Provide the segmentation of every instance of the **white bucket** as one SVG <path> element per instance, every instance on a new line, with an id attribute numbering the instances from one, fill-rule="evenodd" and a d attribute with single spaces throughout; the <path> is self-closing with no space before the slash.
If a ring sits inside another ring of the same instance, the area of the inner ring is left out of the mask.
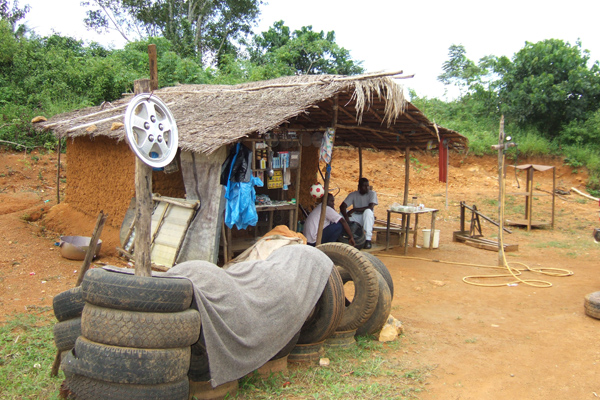
<path id="1" fill-rule="evenodd" d="M 430 234 L 431 230 L 429 229 L 423 229 L 423 234 L 424 248 L 429 248 L 430 242 Z M 434 231 L 433 244 L 432 248 L 438 248 L 439 246 L 439 242 L 440 230 L 435 229 L 437 230 Z"/>

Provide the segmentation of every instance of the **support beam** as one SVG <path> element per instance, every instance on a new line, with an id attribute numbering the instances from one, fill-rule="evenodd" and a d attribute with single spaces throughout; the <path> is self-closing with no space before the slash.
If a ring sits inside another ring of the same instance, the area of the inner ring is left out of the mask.
<path id="1" fill-rule="evenodd" d="M 408 203 L 409 180 L 410 172 L 410 147 L 406 147 L 405 150 L 405 181 L 404 192 L 403 205 L 407 205 Z"/>
<path id="2" fill-rule="evenodd" d="M 328 197 L 329 193 L 329 187 L 331 171 L 331 159 L 329 164 L 328 162 L 324 185 L 324 196 L 322 201 L 321 212 L 318 228 L 317 235 L 316 245 L 320 245 L 321 243 L 324 223 L 327 206 Z M 336 94 L 334 98 L 333 112 L 332 123 L 332 127 L 335 127 L 337 125 L 338 113 L 338 95 Z M 335 144 L 335 135 L 333 141 Z"/>

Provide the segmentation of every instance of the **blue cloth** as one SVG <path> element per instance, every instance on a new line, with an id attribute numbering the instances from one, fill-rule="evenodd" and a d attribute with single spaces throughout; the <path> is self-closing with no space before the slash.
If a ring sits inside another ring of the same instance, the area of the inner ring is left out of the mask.
<path id="1" fill-rule="evenodd" d="M 258 177 L 251 177 L 248 182 L 239 181 L 235 183 L 232 179 L 232 173 L 238 157 L 248 156 L 239 142 L 236 148 L 236 153 L 231 162 L 226 186 L 225 197 L 227 201 L 225 212 L 225 223 L 230 229 L 235 225 L 239 231 L 245 229 L 249 226 L 255 226 L 258 220 L 255 203 L 256 195 L 254 186 L 263 187 L 263 182 Z M 251 151 L 248 157 L 252 157 Z"/>

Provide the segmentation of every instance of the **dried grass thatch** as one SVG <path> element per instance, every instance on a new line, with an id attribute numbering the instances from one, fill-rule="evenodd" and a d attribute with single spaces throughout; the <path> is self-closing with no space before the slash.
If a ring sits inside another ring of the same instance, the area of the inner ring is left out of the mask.
<path id="1" fill-rule="evenodd" d="M 440 139 L 448 138 L 454 148 L 465 148 L 466 138 L 455 132 L 435 125 L 410 103 L 405 100 L 402 86 L 395 82 L 392 76 L 398 73 L 380 73 L 355 76 L 320 75 L 285 77 L 272 80 L 235 85 L 184 85 L 163 88 L 153 92 L 169 107 L 175 118 L 179 132 L 179 147 L 183 150 L 210 154 L 224 145 L 233 143 L 244 137 L 263 135 L 275 129 L 303 132 L 323 131 L 332 124 L 334 99 L 338 99 L 338 115 L 336 129 L 336 145 L 347 145 L 386 149 L 424 148 L 433 141 L 437 144 Z M 37 126 L 42 129 L 51 129 L 62 137 L 70 137 L 103 135 L 120 140 L 125 139 L 125 128 L 114 123 L 123 121 L 125 110 L 131 97 L 127 96 L 112 103 L 58 115 Z"/>

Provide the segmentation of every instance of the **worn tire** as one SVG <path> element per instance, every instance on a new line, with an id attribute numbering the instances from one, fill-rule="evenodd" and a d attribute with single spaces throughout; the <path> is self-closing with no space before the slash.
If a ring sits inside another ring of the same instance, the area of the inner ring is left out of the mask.
<path id="1" fill-rule="evenodd" d="M 584 306 L 585 314 L 591 317 L 596 319 L 600 319 L 600 290 L 589 294 L 585 296 L 584 301 Z"/>
<path id="2" fill-rule="evenodd" d="M 326 243 L 316 247 L 322 251 L 333 261 L 336 266 L 344 269 L 350 275 L 355 287 L 355 292 L 353 300 L 344 310 L 342 319 L 336 331 L 344 331 L 356 329 L 367 321 L 375 309 L 377 302 L 379 290 L 375 268 L 364 255 L 364 253 L 348 245 L 341 243 Z"/>
<path id="3" fill-rule="evenodd" d="M 55 316 L 60 322 L 75 318 L 80 317 L 85 303 L 82 296 L 81 287 L 78 286 L 58 294 L 53 299 L 53 308 Z"/>
<path id="4" fill-rule="evenodd" d="M 57 349 L 62 352 L 72 349 L 75 345 L 76 339 L 82 334 L 81 327 L 81 318 L 74 318 L 69 320 L 61 322 L 57 322 L 54 326 L 53 330 L 54 334 L 54 339 Z"/>
<path id="5" fill-rule="evenodd" d="M 211 379 L 210 375 L 209 364 L 208 356 L 203 337 L 198 342 L 191 346 L 190 364 L 188 372 L 188 377 L 190 381 L 199 382 L 209 381 Z"/>
<path id="6" fill-rule="evenodd" d="M 381 274 L 377 272 L 379 291 L 379 295 L 376 308 L 370 318 L 361 326 L 356 331 L 355 336 L 358 336 L 378 333 L 384 326 L 390 314 L 392 302 L 391 293 L 386 281 Z"/>
<path id="7" fill-rule="evenodd" d="M 360 250 L 364 247 L 366 239 L 363 228 L 359 223 L 354 221 L 350 221 L 349 226 L 352 233 L 355 241 L 355 245 L 354 247 Z M 349 237 L 344 230 L 337 241 L 347 244 L 349 243 Z"/>
<path id="8" fill-rule="evenodd" d="M 326 285 L 311 314 L 306 320 L 300 331 L 300 335 L 297 342 L 299 344 L 308 344 L 321 342 L 331 335 L 337 328 L 343 316 L 344 304 L 343 284 L 339 273 L 334 266 L 329 277 Z"/>
<path id="9" fill-rule="evenodd" d="M 81 331 L 84 337 L 94 342 L 116 346 L 140 348 L 152 348 L 157 349 L 186 347 L 198 341 L 201 325 L 200 313 L 196 310 L 192 309 L 174 313 L 154 313 L 130 311 L 113 309 L 96 306 L 88 303 L 84 309 L 81 320 Z"/>
<path id="10" fill-rule="evenodd" d="M 301 332 L 300 330 L 298 333 L 293 336 L 290 340 L 277 354 L 272 357 L 269 361 L 277 360 L 287 356 L 291 352 L 298 342 Z"/>
<path id="11" fill-rule="evenodd" d="M 78 374 L 90 378 L 113 383 L 151 385 L 176 382 L 184 379 L 188 372 L 190 359 L 190 347 L 167 349 L 139 349 L 128 347 L 120 347 L 101 344 L 90 341 L 82 336 L 77 339 L 73 353 L 68 354 L 62 365 L 63 370 L 69 373 Z"/>
<path id="12" fill-rule="evenodd" d="M 181 380 L 173 383 L 154 385 L 120 384 L 93 379 L 79 374 L 72 374 L 66 378 L 66 384 L 76 400 L 121 400 L 125 399 L 130 400 L 187 400 L 189 395 L 189 382 L 187 378 Z"/>
<path id="13" fill-rule="evenodd" d="M 144 277 L 108 271 L 101 269 L 92 269 L 86 273 L 81 286 L 83 298 L 86 302 L 102 307 L 132 311 L 153 312 L 178 312 L 188 309 L 191 305 L 193 294 L 193 288 L 191 282 L 186 279 L 176 278 L 166 278 Z"/>
<path id="14" fill-rule="evenodd" d="M 394 289 L 393 280 L 391 275 L 388 269 L 385 265 L 379 258 L 372 254 L 366 252 L 362 252 L 372 263 L 376 270 L 380 273 L 387 284 L 390 292 L 391 298 L 393 300 L 394 293 Z"/>

